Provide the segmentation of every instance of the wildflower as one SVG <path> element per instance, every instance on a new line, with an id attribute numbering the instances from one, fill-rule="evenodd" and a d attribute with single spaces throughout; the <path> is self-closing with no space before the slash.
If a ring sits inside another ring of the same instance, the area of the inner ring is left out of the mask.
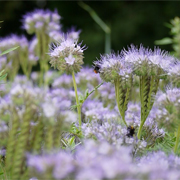
<path id="1" fill-rule="evenodd" d="M 25 14 L 23 18 L 23 29 L 24 29 L 30 34 L 34 33 L 38 30 L 39 31 L 45 31 L 47 33 L 52 32 L 50 31 L 60 30 L 61 28 L 59 21 L 61 18 L 56 11 L 54 12 L 52 12 L 48 10 L 44 10 L 36 9 L 35 11 Z"/>
<path id="2" fill-rule="evenodd" d="M 83 63 L 83 51 L 85 50 L 85 46 L 81 47 L 80 48 L 80 44 L 78 44 L 71 39 L 67 38 L 63 38 L 60 43 L 56 45 L 54 44 L 49 53 L 51 59 L 50 62 L 51 66 L 68 74 L 72 74 L 73 70 L 76 74 L 76 72 L 79 72 Z"/>
<path id="3" fill-rule="evenodd" d="M 146 48 L 145 48 L 141 45 L 139 49 L 133 45 L 132 45 L 127 49 L 129 50 L 123 50 L 120 54 L 124 57 L 125 61 L 132 64 L 134 68 L 134 73 L 139 76 L 146 76 L 144 75 L 151 76 L 157 76 L 160 78 L 162 78 L 169 73 L 170 68 L 175 64 L 176 60 L 165 51 L 162 51 L 162 50 L 158 48 L 154 48 L 154 51 L 150 49 Z"/>
<path id="4" fill-rule="evenodd" d="M 123 121 L 127 127 L 127 124 L 125 120 L 125 112 L 127 109 L 127 105 L 129 100 L 131 85 L 132 87 L 132 74 L 133 70 L 130 64 L 126 62 L 125 61 L 123 57 L 118 54 L 119 55 L 116 55 L 113 53 L 102 56 L 101 54 L 101 59 L 94 62 L 95 69 L 97 67 L 98 67 L 98 71 L 102 80 L 106 82 L 111 82 L 113 83 L 115 87 L 116 99 L 119 111 Z"/>
<path id="5" fill-rule="evenodd" d="M 54 104 L 46 102 L 42 105 L 43 111 L 44 113 L 47 118 L 49 118 L 55 116 L 56 108 L 52 105 Z"/>
<path id="6" fill-rule="evenodd" d="M 122 57 L 122 56 L 111 53 L 113 54 L 101 55 L 101 59 L 94 62 L 94 67 L 97 69 L 98 66 L 98 72 L 100 73 L 100 77 L 106 82 L 112 82 L 117 79 L 118 76 L 122 76 L 123 78 L 128 79 L 128 78 L 132 73 L 133 69 L 131 68 L 130 64 L 126 63 Z"/>
<path id="7" fill-rule="evenodd" d="M 1 38 L 0 49 L 0 51 L 4 51 L 11 48 L 18 46 L 22 47 L 21 48 L 17 50 L 21 50 L 21 52 L 23 52 L 27 49 L 28 45 L 28 42 L 25 36 L 18 36 L 14 34 L 11 35 L 4 38 Z M 11 56 L 16 54 L 16 52 L 14 51 L 12 51 L 10 52 Z"/>
<path id="8" fill-rule="evenodd" d="M 167 89 L 165 93 L 160 93 L 158 98 L 157 101 L 161 108 L 165 108 L 166 112 L 165 116 L 169 122 L 167 127 L 167 123 L 164 123 L 168 129 L 172 131 L 172 132 L 177 131 L 176 136 L 176 141 L 174 149 L 175 154 L 177 151 L 180 135 L 180 124 L 179 120 L 180 114 L 179 110 L 180 106 L 180 89 L 178 88 L 170 88 L 172 89 Z"/>
<path id="9" fill-rule="evenodd" d="M 172 65 L 169 70 L 169 74 L 171 75 L 170 78 L 170 82 L 171 80 L 172 84 L 174 84 L 179 87 L 180 87 L 180 82 L 179 84 L 180 80 L 180 64 L 178 60 L 173 67 Z"/>
<path id="10" fill-rule="evenodd" d="M 52 43 L 53 41 L 54 43 L 57 42 L 61 41 L 62 37 L 63 37 L 63 33 L 60 31 L 52 31 L 48 33 Z"/>
<path id="11" fill-rule="evenodd" d="M 81 32 L 81 30 L 76 31 L 74 27 L 73 27 L 68 31 L 67 36 L 67 38 L 70 38 L 74 40 L 75 41 L 77 41 L 79 39 L 79 35 Z"/>
<path id="12" fill-rule="evenodd" d="M 129 50 L 123 50 L 120 54 L 124 57 L 125 61 L 133 65 L 134 75 L 135 73 L 138 77 L 139 75 L 140 83 L 140 89 L 141 111 L 141 124 L 138 131 L 138 138 L 140 138 L 143 125 L 145 122 L 151 110 L 154 103 L 154 98 L 157 92 L 159 84 L 159 80 L 166 77 L 169 73 L 170 67 L 171 67 L 175 64 L 176 60 L 166 52 L 162 51 L 158 48 L 154 48 L 154 51 L 150 50 L 152 49 L 145 48 L 141 45 L 139 49 L 133 45 L 130 45 L 132 46 L 127 49 Z"/>

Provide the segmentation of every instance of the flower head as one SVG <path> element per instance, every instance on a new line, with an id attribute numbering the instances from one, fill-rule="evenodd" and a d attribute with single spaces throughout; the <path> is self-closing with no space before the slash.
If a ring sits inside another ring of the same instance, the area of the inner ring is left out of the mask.
<path id="1" fill-rule="evenodd" d="M 112 53 L 102 56 L 104 55 L 101 55 L 100 60 L 98 60 L 94 62 L 95 70 L 96 70 L 98 66 L 98 74 L 99 72 L 101 77 L 104 81 L 109 82 L 113 81 L 119 76 L 123 76 L 124 78 L 129 77 L 129 76 L 132 72 L 132 69 L 129 63 L 127 61 L 125 64 L 124 58 L 123 60 L 122 56 Z"/>
<path id="2" fill-rule="evenodd" d="M 83 51 L 85 50 L 85 46 L 81 47 L 80 48 L 80 44 L 78 44 L 71 39 L 69 38 L 62 38 L 61 43 L 60 41 L 58 45 L 53 44 L 53 48 L 52 46 L 49 54 L 51 59 L 50 62 L 51 66 L 60 70 L 67 73 L 67 74 L 71 74 L 73 72 L 71 71 L 78 72 L 79 72 L 83 63 Z"/>
<path id="3" fill-rule="evenodd" d="M 44 32 L 48 33 L 52 31 L 56 31 L 61 29 L 61 27 L 59 23 L 59 21 L 61 18 L 56 11 L 54 12 L 50 12 L 52 11 L 46 10 L 36 9 L 35 11 L 28 13 L 23 17 L 23 29 L 24 29 L 30 34 L 35 33 L 37 31 L 46 31 Z"/>
<path id="4" fill-rule="evenodd" d="M 154 48 L 154 51 L 148 48 L 145 48 L 141 45 L 139 49 L 133 45 L 132 45 L 127 49 L 129 50 L 123 50 L 121 53 L 125 60 L 127 62 L 131 63 L 134 67 L 134 71 L 136 75 L 141 76 L 147 75 L 150 76 L 159 76 L 159 78 L 160 78 L 164 77 L 162 76 L 168 73 L 171 66 L 173 66 L 175 62 L 175 58 L 174 58 L 168 54 L 169 53 L 158 48 Z"/>
<path id="5" fill-rule="evenodd" d="M 81 30 L 76 30 L 75 27 L 73 27 L 68 31 L 67 36 L 67 37 L 73 39 L 75 41 L 77 41 L 79 39 L 79 35 L 81 32 Z"/>
<path id="6" fill-rule="evenodd" d="M 25 51 L 27 49 L 28 45 L 28 41 L 25 36 L 18 36 L 14 34 L 11 35 L 0 39 L 1 40 L 0 47 L 0 51 L 2 51 L 2 52 L 8 49 L 18 46 L 19 46 L 21 47 L 17 50 Z M 16 51 L 11 51 L 10 53 L 11 55 L 16 53 L 14 52 Z"/>

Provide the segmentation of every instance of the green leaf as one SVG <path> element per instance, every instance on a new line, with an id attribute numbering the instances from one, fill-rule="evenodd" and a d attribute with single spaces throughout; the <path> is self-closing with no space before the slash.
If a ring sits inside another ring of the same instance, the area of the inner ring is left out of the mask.
<path id="1" fill-rule="evenodd" d="M 79 102 L 82 103 L 84 102 L 84 97 L 82 95 L 79 95 L 78 99 L 79 97 Z"/>
<path id="2" fill-rule="evenodd" d="M 4 55 L 20 47 L 18 46 L 16 47 L 14 47 L 7 50 L 1 53 L 0 56 Z"/>
<path id="3" fill-rule="evenodd" d="M 167 38 L 164 38 L 160 40 L 156 40 L 155 43 L 157 45 L 163 45 L 172 44 L 173 42 L 174 41 L 170 38 L 166 37 Z"/>
<path id="4" fill-rule="evenodd" d="M 6 79 L 7 74 L 7 73 L 1 76 L 0 77 L 0 81 L 4 79 L 5 77 Z"/>
<path id="5" fill-rule="evenodd" d="M 173 26 L 172 24 L 168 23 L 164 23 L 165 26 L 171 29 Z"/>
<path id="6" fill-rule="evenodd" d="M 5 172 L 0 172 L 0 175 L 3 175 L 4 173 Z"/>
<path id="7" fill-rule="evenodd" d="M 77 105 L 73 105 L 69 108 L 72 110 L 75 110 L 77 107 Z"/>
<path id="8" fill-rule="evenodd" d="M 85 93 L 85 97 L 86 99 L 89 95 L 89 91 L 90 90 L 86 89 Z"/>
<path id="9" fill-rule="evenodd" d="M 3 69 L 0 73 L 0 81 L 4 79 L 7 75 L 7 73 L 6 73 L 3 75 L 2 75 L 4 71 Z"/>
<path id="10" fill-rule="evenodd" d="M 0 73 L 0 75 L 1 77 L 4 71 L 3 69 Z"/>
<path id="11" fill-rule="evenodd" d="M 74 146 L 75 145 L 74 140 L 75 142 L 75 137 L 74 136 L 72 137 L 68 140 L 68 144 L 71 146 Z"/>

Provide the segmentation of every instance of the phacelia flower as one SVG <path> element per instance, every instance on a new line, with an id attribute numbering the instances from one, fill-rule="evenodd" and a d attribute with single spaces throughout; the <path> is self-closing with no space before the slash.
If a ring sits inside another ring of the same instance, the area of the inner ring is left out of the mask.
<path id="1" fill-rule="evenodd" d="M 99 72 L 102 79 L 103 80 L 107 82 L 111 82 L 115 80 L 118 76 L 123 76 L 124 78 L 128 78 L 132 72 L 133 71 L 129 63 L 124 61 L 124 59 L 119 55 L 115 55 L 113 52 L 112 54 L 108 54 L 103 56 L 104 55 L 101 55 L 100 60 L 95 61 L 94 63 L 94 67 L 97 68 L 98 66 L 98 74 Z"/>
<path id="2" fill-rule="evenodd" d="M 48 10 L 44 10 L 36 9 L 35 11 L 28 13 L 23 17 L 23 28 L 30 34 L 32 34 L 36 32 L 37 31 L 46 31 L 44 32 L 48 33 L 52 31 L 57 31 L 61 29 L 61 27 L 59 23 L 59 21 L 61 18 L 56 11 L 54 12 L 52 12 Z"/>
<path id="3" fill-rule="evenodd" d="M 158 48 L 154 48 L 154 51 L 150 49 L 146 48 L 145 48 L 141 45 L 139 49 L 133 45 L 132 45 L 127 49 L 129 50 L 123 50 L 121 53 L 125 60 L 127 62 L 131 63 L 134 67 L 134 71 L 136 75 L 141 76 L 147 75 L 150 76 L 159 76 L 159 78 L 160 78 L 164 77 L 162 76 L 169 73 L 169 69 L 173 66 L 175 62 L 175 58 L 174 58 L 168 54 L 169 53 Z"/>
<path id="4" fill-rule="evenodd" d="M 67 36 L 67 37 L 73 39 L 75 41 L 77 41 L 79 39 L 79 35 L 81 32 L 81 30 L 76 31 L 74 27 L 73 27 L 68 31 Z"/>
<path id="5" fill-rule="evenodd" d="M 78 44 L 71 39 L 69 38 L 62 38 L 61 43 L 60 41 L 57 45 L 53 44 L 53 46 L 52 46 L 49 54 L 51 59 L 50 62 L 51 66 L 69 74 L 70 74 L 74 71 L 75 73 L 80 71 L 81 67 L 81 66 L 83 63 L 83 51 L 85 50 L 85 46 L 81 47 L 80 48 L 80 44 Z"/>

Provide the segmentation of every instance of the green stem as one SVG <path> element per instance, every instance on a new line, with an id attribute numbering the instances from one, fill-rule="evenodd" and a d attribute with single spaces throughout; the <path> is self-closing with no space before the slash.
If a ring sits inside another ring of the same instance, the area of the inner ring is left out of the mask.
<path id="1" fill-rule="evenodd" d="M 46 135 L 46 141 L 45 139 L 46 143 L 46 148 L 49 152 L 53 147 L 53 131 L 54 129 L 52 124 L 49 124 L 47 128 Z"/>
<path id="2" fill-rule="evenodd" d="M 54 141 L 53 144 L 54 142 L 53 147 L 56 148 L 60 148 L 61 146 L 61 136 L 62 124 L 63 126 L 61 119 L 59 118 L 58 117 L 57 122 L 54 127 L 54 134 L 53 139 L 54 137 Z"/>
<path id="3" fill-rule="evenodd" d="M 127 87 L 125 95 L 124 108 L 123 106 L 124 117 L 125 115 L 125 111 L 127 110 L 127 106 L 129 99 L 130 93 L 130 89 L 131 88 Z"/>
<path id="4" fill-rule="evenodd" d="M 90 6 L 81 1 L 77 3 L 85 10 L 89 13 L 92 18 L 101 28 L 105 33 L 105 53 L 110 53 L 111 49 L 111 30 L 109 26 L 107 26 L 107 25 L 98 15 Z"/>
<path id="5" fill-rule="evenodd" d="M 145 121 L 141 121 L 140 127 L 139 127 L 137 135 L 137 136 L 139 140 L 141 136 L 142 128 L 143 126 Z"/>
<path id="6" fill-rule="evenodd" d="M 174 148 L 174 153 L 177 153 L 179 141 L 180 135 L 180 126 L 179 124 L 178 129 L 176 137 L 176 140 Z"/>
<path id="7" fill-rule="evenodd" d="M 81 106 L 79 105 L 79 101 L 77 91 L 77 87 L 75 79 L 74 71 L 73 70 L 72 75 L 73 83 L 75 92 L 76 100 L 78 114 L 79 120 L 79 129 L 81 129 Z"/>
<path id="8" fill-rule="evenodd" d="M 108 54 L 111 52 L 111 34 L 109 33 L 105 33 L 105 53 Z"/>

